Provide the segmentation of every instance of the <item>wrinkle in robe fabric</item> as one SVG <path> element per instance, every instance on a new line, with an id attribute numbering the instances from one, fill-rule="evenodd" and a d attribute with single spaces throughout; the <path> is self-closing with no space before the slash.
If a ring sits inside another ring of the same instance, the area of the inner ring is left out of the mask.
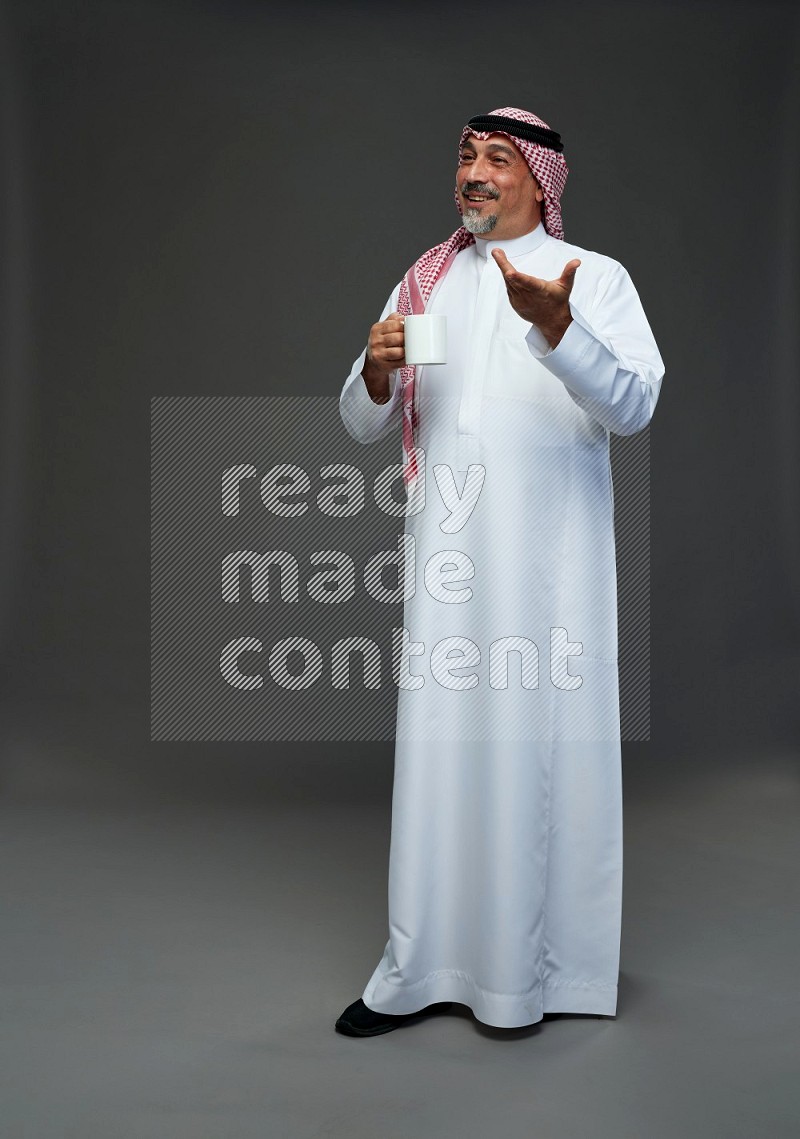
<path id="1" fill-rule="evenodd" d="M 452 585 L 472 590 L 467 603 L 445 604 L 419 583 L 404 607 L 404 628 L 425 650 L 407 659 L 408 671 L 425 681 L 418 689 L 399 688 L 389 868 L 389 938 L 362 995 L 368 1008 L 403 1014 L 446 999 L 466 1004 L 482 1022 L 503 1028 L 535 1023 L 545 1012 L 616 1013 L 622 897 L 622 821 L 613 504 L 607 423 L 624 430 L 650 421 L 664 368 L 629 276 L 611 259 L 549 238 L 541 228 L 511 242 L 479 242 L 460 253 L 429 301 L 428 311 L 447 314 L 448 364 L 419 370 L 420 434 L 427 483 L 424 509 L 405 518 L 405 530 L 416 539 L 418 567 L 443 550 L 467 556 L 475 574 Z M 571 299 L 574 322 L 553 352 L 511 308 L 491 248 L 500 246 L 523 271 L 552 280 L 572 256 L 582 260 Z M 388 404 L 374 405 L 361 378 L 362 353 L 345 385 L 340 406 L 347 430 L 365 443 L 399 427 L 397 383 Z M 441 530 L 447 513 L 432 477 L 436 466 L 449 467 L 461 492 L 471 464 L 485 470 L 482 490 L 467 523 L 454 534 Z M 507 636 L 534 643 L 538 651 L 538 685 L 524 687 L 521 651 L 507 654 L 507 687 L 500 687 L 506 669 L 492 664 L 491 645 Z M 479 661 L 461 669 L 453 659 L 452 688 L 434 660 L 435 647 L 448 637 L 477 646 Z M 554 627 L 582 649 L 565 660 L 550 650 Z M 397 305 L 395 288 L 381 319 Z"/>

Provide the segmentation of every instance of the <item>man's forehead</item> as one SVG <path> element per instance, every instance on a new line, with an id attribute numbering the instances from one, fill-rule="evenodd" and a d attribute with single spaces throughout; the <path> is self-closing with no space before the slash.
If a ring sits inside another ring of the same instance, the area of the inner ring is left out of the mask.
<path id="1" fill-rule="evenodd" d="M 525 158 L 510 138 L 502 134 L 493 133 L 484 141 L 471 134 L 466 137 L 462 145 L 462 149 L 472 149 L 478 152 L 504 151 L 514 155 L 524 162 Z"/>

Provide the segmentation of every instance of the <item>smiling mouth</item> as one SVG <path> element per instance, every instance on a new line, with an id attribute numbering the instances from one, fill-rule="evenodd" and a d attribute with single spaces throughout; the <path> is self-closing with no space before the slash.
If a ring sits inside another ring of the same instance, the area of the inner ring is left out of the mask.
<path id="1" fill-rule="evenodd" d="M 464 194 L 464 199 L 473 204 L 482 204 L 488 201 L 492 201 L 495 199 L 489 195 L 474 195 Z"/>

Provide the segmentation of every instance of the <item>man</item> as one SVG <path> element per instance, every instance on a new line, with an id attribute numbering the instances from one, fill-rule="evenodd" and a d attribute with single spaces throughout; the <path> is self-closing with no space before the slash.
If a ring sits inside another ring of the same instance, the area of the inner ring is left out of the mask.
<path id="1" fill-rule="evenodd" d="M 617 660 L 616 589 L 609 433 L 632 434 L 649 424 L 659 393 L 664 367 L 631 279 L 619 262 L 564 242 L 559 200 L 568 172 L 559 135 L 532 113 L 506 106 L 470 121 L 461 134 L 455 196 L 463 224 L 449 240 L 422 255 L 393 292 L 344 386 L 339 407 L 349 434 L 366 444 L 396 430 L 401 439 L 409 495 L 405 527 L 426 577 L 406 601 L 399 689 L 389 876 L 389 940 L 365 991 L 335 1023 L 341 1033 L 366 1036 L 386 1032 L 452 1002 L 465 1003 L 484 1024 L 512 1028 L 538 1022 L 546 1012 L 616 1015 L 619 960 L 622 869 L 621 771 Z M 447 315 L 447 364 L 413 368 L 404 363 L 404 317 L 422 311 Z"/>

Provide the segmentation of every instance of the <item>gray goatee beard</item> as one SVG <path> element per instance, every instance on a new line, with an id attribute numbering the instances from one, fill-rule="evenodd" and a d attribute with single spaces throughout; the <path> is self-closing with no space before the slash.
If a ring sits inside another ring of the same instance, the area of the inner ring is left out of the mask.
<path id="1" fill-rule="evenodd" d="M 474 235 L 482 235 L 491 232 L 497 224 L 498 216 L 493 214 L 483 215 L 476 209 L 471 209 L 467 208 L 462 215 L 462 222 L 467 231 Z"/>

